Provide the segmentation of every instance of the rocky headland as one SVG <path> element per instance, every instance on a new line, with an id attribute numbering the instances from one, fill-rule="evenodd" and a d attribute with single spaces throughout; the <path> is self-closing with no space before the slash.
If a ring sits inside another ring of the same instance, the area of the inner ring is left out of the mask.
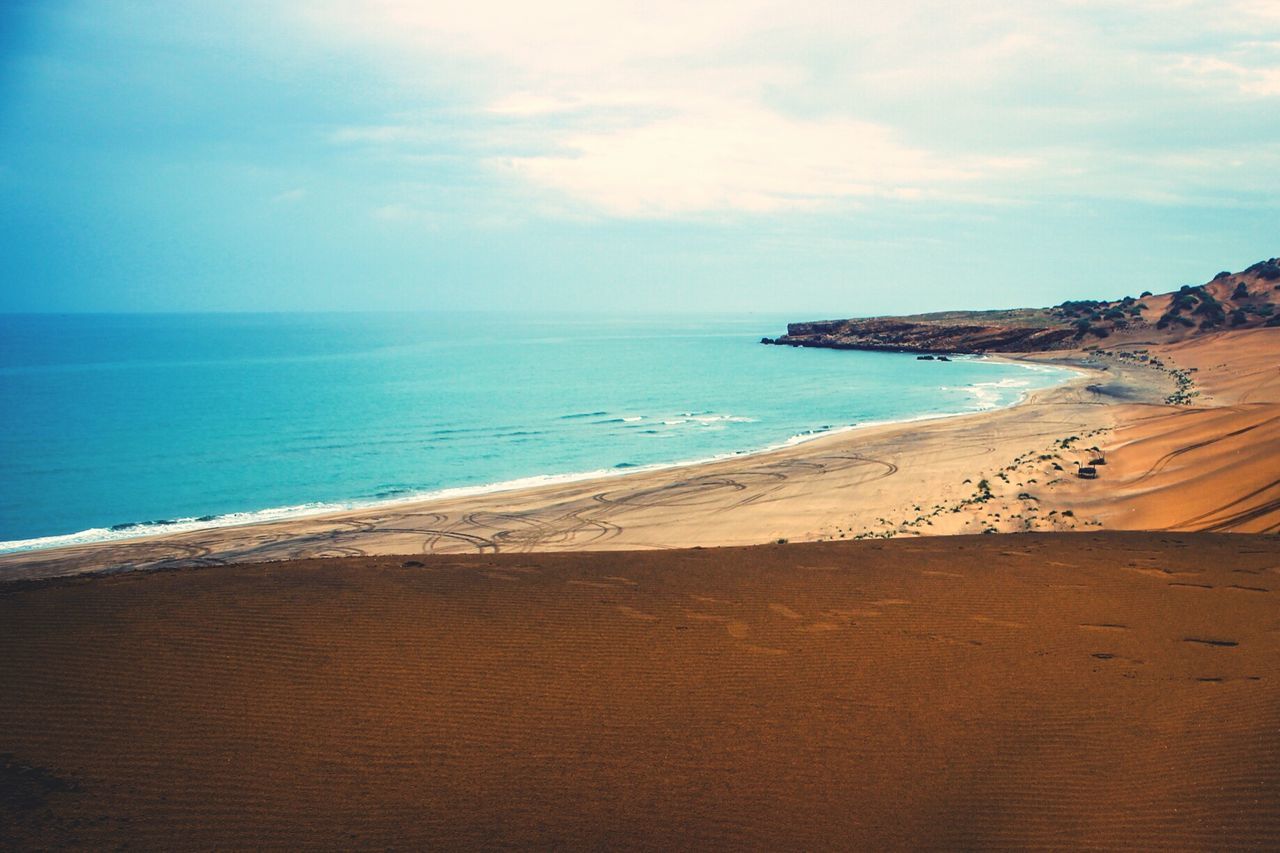
<path id="1" fill-rule="evenodd" d="M 985 311 L 969 311 L 790 323 L 785 336 L 762 339 L 761 343 L 806 347 L 922 353 L 926 354 L 1003 352 L 1025 353 L 1086 348 L 1105 340 L 1109 343 L 1173 343 L 1208 332 L 1280 325 L 1280 259 L 1270 258 L 1235 274 L 1224 270 L 1203 285 L 1185 285 L 1176 291 L 1155 295 L 1149 292 L 1113 300 L 1071 300 L 1052 307 Z"/>

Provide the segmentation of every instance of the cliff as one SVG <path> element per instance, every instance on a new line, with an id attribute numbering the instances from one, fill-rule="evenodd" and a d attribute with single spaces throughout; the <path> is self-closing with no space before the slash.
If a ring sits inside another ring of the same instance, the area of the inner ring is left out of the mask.
<path id="1" fill-rule="evenodd" d="M 1176 341 L 1215 331 L 1280 325 L 1280 259 L 1274 258 L 1257 263 L 1238 273 L 1221 272 L 1209 282 L 1156 296 L 1148 292 L 1115 300 L 1068 301 L 1053 307 L 994 311 L 950 312 L 906 316 L 790 323 L 784 336 L 762 339 L 761 343 L 807 347 L 927 353 L 1033 352 L 1084 347 L 1114 337 L 1116 343 L 1131 341 Z"/>
<path id="2" fill-rule="evenodd" d="M 761 342 L 811 347 L 931 353 L 1010 352 L 1027 352 L 1058 348 L 1059 343 L 1072 340 L 1072 329 L 1020 327 L 980 323 L 946 323 L 913 320 L 909 318 L 873 318 L 864 320 L 841 320 L 789 324 L 787 334 L 774 340 L 765 339 Z"/>

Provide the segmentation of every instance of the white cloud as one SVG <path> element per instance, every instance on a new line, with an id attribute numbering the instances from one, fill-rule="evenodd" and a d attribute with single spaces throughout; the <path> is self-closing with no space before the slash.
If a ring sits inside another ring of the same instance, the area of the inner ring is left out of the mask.
<path id="1" fill-rule="evenodd" d="M 554 189 L 613 214 L 625 216 L 663 216 L 725 210 L 760 212 L 812 207 L 837 200 L 878 195 L 917 196 L 941 185 L 973 179 L 978 173 L 902 145 L 884 127 L 845 119 L 795 120 L 752 105 L 710 104 L 705 111 L 683 111 L 674 117 L 619 130 L 568 134 L 562 140 L 567 153 L 506 159 L 504 165 L 534 183 Z"/>
<path id="2" fill-rule="evenodd" d="M 311 22 L 332 37 L 371 42 L 404 82 L 465 81 L 452 95 L 472 99 L 474 158 L 521 182 L 612 216 L 656 217 L 732 211 L 770 212 L 854 203 L 879 197 L 991 199 L 1068 185 L 1080 194 L 1112 192 L 1102 178 L 1142 154 L 1107 141 L 1106 131 L 1150 103 L 1163 109 L 1197 89 L 1227 86 L 1245 99 L 1280 95 L 1280 66 L 1238 46 L 1279 37 L 1280 4 L 1267 0 L 1006 0 L 958 4 L 936 0 L 904 0 L 891 4 L 765 0 L 547 0 L 473 0 L 467 3 L 420 3 L 403 0 L 330 0 L 311 7 Z M 428 143 L 441 130 L 408 123 L 338 130 L 336 141 L 407 148 Z M 1181 171 L 1137 170 L 1150 183 L 1134 190 L 1156 196 L 1200 187 L 1203 173 L 1188 166 Z M 1213 41 L 1219 49 L 1190 54 L 1173 50 L 1192 39 Z M 1066 132 L 1095 145 L 1070 144 Z"/>
<path id="3" fill-rule="evenodd" d="M 1174 72 L 1186 81 L 1200 85 L 1227 86 L 1246 96 L 1263 97 L 1280 96 L 1280 64 L 1272 66 L 1249 65 L 1214 56 L 1183 56 L 1174 64 Z M 1259 52 L 1266 56 L 1265 50 L 1256 49 L 1250 52 L 1256 56 Z M 1280 50 L 1270 54 L 1280 60 Z"/>

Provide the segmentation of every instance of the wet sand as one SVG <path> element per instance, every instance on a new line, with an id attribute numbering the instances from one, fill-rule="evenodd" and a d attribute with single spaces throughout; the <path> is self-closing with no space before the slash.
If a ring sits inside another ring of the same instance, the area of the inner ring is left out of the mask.
<path id="1" fill-rule="evenodd" d="M 653 552 L 346 558 L 60 579 L 0 586 L 0 833 L 12 846 L 152 849 L 501 847 L 777 849 L 1065 849 L 1277 849 L 1280 841 L 1280 541 L 1258 535 L 1077 533 L 955 537 Z"/>

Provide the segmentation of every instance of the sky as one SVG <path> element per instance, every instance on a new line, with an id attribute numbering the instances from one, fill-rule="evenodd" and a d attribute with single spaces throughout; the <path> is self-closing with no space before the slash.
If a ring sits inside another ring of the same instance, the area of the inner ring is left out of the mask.
<path id="1" fill-rule="evenodd" d="M 800 319 L 962 308 L 1012 307 L 1167 290 L 1280 254 L 1280 0 L 1008 0 L 860 2 L 513 0 L 218 0 L 6 0 L 0 7 L 0 311 L 488 310 L 614 312 L 782 313 Z"/>

